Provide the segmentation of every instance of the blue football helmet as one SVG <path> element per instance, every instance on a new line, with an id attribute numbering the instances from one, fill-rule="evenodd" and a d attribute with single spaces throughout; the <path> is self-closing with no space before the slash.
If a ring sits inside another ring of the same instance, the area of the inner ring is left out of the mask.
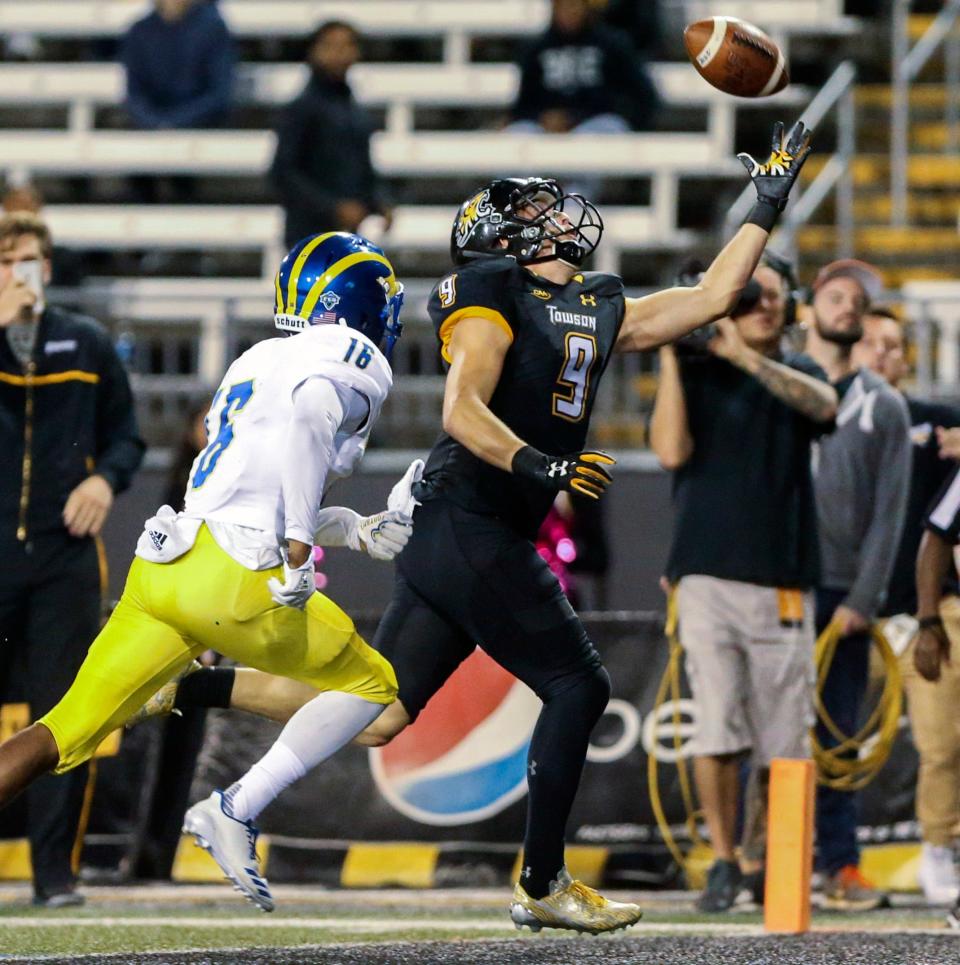
<path id="1" fill-rule="evenodd" d="M 309 236 L 297 242 L 282 261 L 276 277 L 275 326 L 284 331 L 297 333 L 317 324 L 340 324 L 359 330 L 378 346 L 383 342 L 384 355 L 390 360 L 393 347 L 402 330 L 400 312 L 403 300 L 403 286 L 397 281 L 392 266 L 380 247 L 357 235 L 344 232 L 330 232 Z"/>

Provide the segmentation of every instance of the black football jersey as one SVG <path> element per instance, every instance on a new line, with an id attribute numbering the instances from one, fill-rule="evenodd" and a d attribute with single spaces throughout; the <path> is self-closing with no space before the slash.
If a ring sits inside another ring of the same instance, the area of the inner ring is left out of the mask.
<path id="1" fill-rule="evenodd" d="M 624 317 L 625 298 L 620 277 L 592 272 L 579 273 L 566 285 L 554 284 L 521 267 L 511 258 L 476 261 L 443 278 L 430 295 L 429 309 L 445 362 L 450 362 L 446 347 L 459 319 L 483 315 L 512 335 L 500 379 L 489 404 L 491 411 L 527 443 L 550 455 L 563 455 L 584 449 L 590 416 L 602 374 L 609 361 Z M 446 433 L 442 433 L 428 459 L 419 498 L 446 498 L 473 512 L 498 515 L 523 535 L 533 538 L 554 499 L 550 490 L 485 463 Z"/>

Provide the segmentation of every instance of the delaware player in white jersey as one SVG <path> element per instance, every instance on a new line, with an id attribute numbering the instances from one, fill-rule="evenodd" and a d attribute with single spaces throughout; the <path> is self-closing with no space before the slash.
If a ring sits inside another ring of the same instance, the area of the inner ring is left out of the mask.
<path id="1" fill-rule="evenodd" d="M 389 353 L 401 329 L 402 288 L 382 250 L 357 236 L 333 232 L 304 239 L 284 259 L 277 277 L 275 325 L 294 335 L 260 342 L 234 362 L 221 383 L 207 418 L 208 445 L 193 464 L 183 513 L 164 507 L 144 525 L 122 597 L 63 699 L 45 716 L 0 746 L 0 807 L 45 771 L 64 772 L 88 759 L 105 736 L 125 722 L 159 686 L 184 671 L 199 653 L 212 648 L 243 664 L 309 684 L 321 693 L 300 711 L 290 741 L 282 734 L 275 751 L 287 784 L 337 750 L 376 719 L 397 693 L 393 668 L 360 638 L 347 614 L 315 589 L 312 544 L 345 545 L 388 560 L 402 549 L 411 533 L 410 512 L 389 511 L 366 519 L 345 508 L 319 508 L 329 483 L 352 473 L 392 384 Z M 253 826 L 230 818 L 229 800 L 218 793 L 191 810 L 188 827 L 223 865 L 223 850 L 242 840 L 246 855 L 234 883 L 269 908 L 256 864 Z M 212 809 L 225 818 L 234 835 L 222 842 L 209 816 Z M 309 725 L 321 706 L 337 723 L 316 733 Z M 255 808 L 256 780 L 250 789 L 231 792 L 245 809 Z M 390 498 L 406 503 L 411 473 Z M 271 794 L 279 792 L 271 774 Z"/>

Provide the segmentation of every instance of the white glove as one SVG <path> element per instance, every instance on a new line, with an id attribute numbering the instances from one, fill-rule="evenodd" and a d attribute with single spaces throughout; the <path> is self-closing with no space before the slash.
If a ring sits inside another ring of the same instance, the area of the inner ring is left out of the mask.
<path id="1" fill-rule="evenodd" d="M 412 519 L 414 510 L 420 503 L 412 497 L 412 486 L 421 479 L 423 474 L 424 462 L 421 458 L 412 462 L 403 476 L 393 488 L 388 498 L 387 508 L 391 511 L 395 511 L 402 514 L 409 519 Z"/>
<path id="2" fill-rule="evenodd" d="M 358 542 L 357 549 L 363 547 L 372 558 L 385 561 L 393 560 L 404 548 L 412 535 L 413 526 L 411 518 L 399 512 L 389 510 L 370 517 L 360 519 L 357 526 L 356 535 Z"/>
<path id="3" fill-rule="evenodd" d="M 271 577 L 267 582 L 271 597 L 278 604 L 299 609 L 303 609 L 310 598 L 316 590 L 314 560 L 312 550 L 308 555 L 307 561 L 297 568 L 291 568 L 285 559 L 283 566 L 284 580 L 282 584 L 277 578 Z"/>
<path id="4" fill-rule="evenodd" d="M 388 511 L 368 517 L 357 517 L 355 521 L 351 521 L 347 544 L 354 550 L 365 550 L 372 558 L 390 562 L 403 550 L 412 534 L 412 517 L 415 507 L 420 504 L 412 497 L 412 487 L 422 476 L 424 461 L 417 459 L 412 462 L 403 476 L 393 488 L 388 498 Z"/>

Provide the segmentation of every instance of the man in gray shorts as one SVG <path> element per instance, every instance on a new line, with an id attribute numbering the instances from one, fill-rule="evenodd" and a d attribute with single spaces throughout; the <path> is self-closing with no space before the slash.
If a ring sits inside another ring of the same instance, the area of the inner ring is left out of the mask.
<path id="1" fill-rule="evenodd" d="M 711 336 L 684 349 L 661 348 L 661 374 L 651 425 L 651 446 L 664 467 L 674 472 L 675 531 L 666 576 L 678 586 L 679 630 L 696 709 L 695 780 L 716 857 L 697 907 L 702 911 L 724 911 L 732 905 L 744 879 L 735 855 L 741 764 L 749 752 L 759 779 L 764 782 L 772 757 L 809 757 L 807 733 L 813 718 L 813 615 L 810 591 L 818 581 L 816 518 L 810 466 L 812 441 L 832 428 L 838 401 L 822 370 L 806 356 L 781 351 L 781 335 L 794 314 L 792 266 L 769 254 L 754 274 L 755 288 L 728 319 L 720 320 Z M 763 855 L 751 855 L 752 886 L 759 891 Z"/>

